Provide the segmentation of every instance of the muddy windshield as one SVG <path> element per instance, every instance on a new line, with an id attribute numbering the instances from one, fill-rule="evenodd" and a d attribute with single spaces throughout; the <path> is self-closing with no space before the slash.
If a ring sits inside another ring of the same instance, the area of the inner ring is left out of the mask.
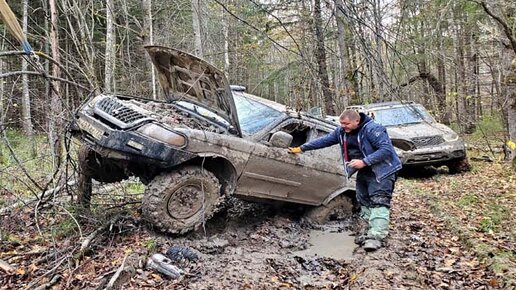
<path id="1" fill-rule="evenodd" d="M 239 122 L 242 132 L 247 135 L 251 135 L 259 131 L 275 121 L 277 119 L 282 117 L 283 113 L 261 103 L 247 98 L 241 95 L 237 94 L 233 94 Z"/>
<path id="2" fill-rule="evenodd" d="M 417 104 L 415 105 L 408 105 L 400 107 L 395 107 L 380 109 L 375 109 L 373 112 L 375 121 L 385 126 L 394 126 L 412 124 L 420 123 L 424 122 L 428 122 L 432 123 L 434 120 L 422 105 Z"/>

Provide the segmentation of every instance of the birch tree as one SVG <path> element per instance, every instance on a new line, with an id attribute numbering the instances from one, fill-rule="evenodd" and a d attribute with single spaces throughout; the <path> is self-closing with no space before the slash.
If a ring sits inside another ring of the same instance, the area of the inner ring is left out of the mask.
<path id="1" fill-rule="evenodd" d="M 201 5 L 199 0 L 192 0 L 192 21 L 194 36 L 194 54 L 199 57 L 202 58 L 204 57 L 203 49 L 202 32 L 202 14 Z"/>
<path id="2" fill-rule="evenodd" d="M 52 87 L 49 123 L 49 139 L 52 150 L 54 161 L 54 166 L 58 168 L 61 164 L 62 158 L 62 141 L 63 115 L 60 91 L 60 83 L 57 81 L 52 81 Z M 58 12 L 55 0 L 49 0 L 50 16 L 50 42 L 52 57 L 57 63 L 60 63 L 59 38 L 58 37 Z M 54 63 L 52 66 L 52 76 L 55 78 L 59 78 L 61 74 L 60 67 Z"/>
<path id="3" fill-rule="evenodd" d="M 26 134 L 32 147 L 31 150 L 32 155 L 35 156 L 37 152 L 35 147 L 34 138 L 33 126 L 31 114 L 31 108 L 29 90 L 29 79 L 27 74 L 22 74 L 22 96 L 21 100 L 22 116 L 22 125 L 24 133 Z M 23 0 L 22 3 L 23 14 L 22 19 L 22 30 L 25 35 L 27 35 L 28 29 L 28 0 Z M 28 63 L 24 57 L 22 60 L 22 71 L 27 71 Z"/>
<path id="4" fill-rule="evenodd" d="M 112 92 L 113 77 L 114 73 L 115 63 L 115 43 L 116 45 L 115 33 L 113 27 L 113 0 L 106 0 L 106 25 L 105 58 L 105 69 L 104 92 Z"/>
<path id="5" fill-rule="evenodd" d="M 143 24 L 143 31 L 142 35 L 144 35 L 144 45 L 153 45 L 154 41 L 153 36 L 153 27 L 152 4 L 152 0 L 143 0 L 142 5 L 144 13 Z M 154 68 L 150 59 L 147 55 L 148 62 L 147 69 L 150 72 L 151 78 L 152 99 L 157 99 L 156 82 L 156 76 Z"/>

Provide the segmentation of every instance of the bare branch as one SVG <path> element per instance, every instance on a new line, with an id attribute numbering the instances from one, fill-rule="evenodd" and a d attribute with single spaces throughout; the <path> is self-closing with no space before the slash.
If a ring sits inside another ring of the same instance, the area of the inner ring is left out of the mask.
<path id="1" fill-rule="evenodd" d="M 233 13 L 222 3 L 218 0 L 214 0 L 217 4 L 221 6 L 225 11 L 237 19 L 251 28 L 261 33 L 266 36 L 269 40 L 278 46 L 296 55 L 301 56 L 300 53 L 290 49 L 289 48 L 282 45 L 272 38 L 266 33 L 256 27 Z"/>
<path id="2" fill-rule="evenodd" d="M 482 1 L 481 2 L 473 1 L 479 4 L 480 4 L 485 12 L 500 24 L 503 28 L 505 34 L 509 41 L 510 41 L 512 49 L 516 55 L 516 39 L 514 38 L 512 29 L 508 26 L 506 22 L 502 20 L 499 16 L 496 15 L 488 8 L 486 3 Z"/>
<path id="3" fill-rule="evenodd" d="M 21 75 L 25 74 L 30 75 L 35 75 L 44 77 L 49 79 L 63 82 L 76 86 L 89 92 L 91 92 L 91 89 L 81 85 L 75 82 L 65 79 L 48 75 L 45 75 L 44 73 L 33 71 L 14 71 L 16 72 L 12 72 L 1 74 L 0 73 L 0 78 L 5 78 L 13 76 Z"/>

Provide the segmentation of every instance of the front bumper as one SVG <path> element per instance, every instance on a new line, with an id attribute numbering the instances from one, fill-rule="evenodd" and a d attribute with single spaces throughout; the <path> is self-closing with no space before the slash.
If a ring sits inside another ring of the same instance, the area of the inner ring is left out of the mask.
<path id="1" fill-rule="evenodd" d="M 405 165 L 423 166 L 432 165 L 442 165 L 451 160 L 463 158 L 466 156 L 466 150 L 464 144 L 462 140 L 456 140 L 458 141 L 449 142 L 438 146 L 434 146 L 407 151 L 397 150 L 397 153 L 404 166 Z"/>
<path id="2" fill-rule="evenodd" d="M 114 129 L 89 115 L 79 111 L 76 116 L 76 121 L 72 126 L 72 134 L 77 138 L 87 143 L 98 153 L 105 158 L 141 162 L 156 165 L 163 167 L 171 167 L 182 163 L 195 157 L 197 155 L 161 142 L 140 134 L 132 129 Z"/>

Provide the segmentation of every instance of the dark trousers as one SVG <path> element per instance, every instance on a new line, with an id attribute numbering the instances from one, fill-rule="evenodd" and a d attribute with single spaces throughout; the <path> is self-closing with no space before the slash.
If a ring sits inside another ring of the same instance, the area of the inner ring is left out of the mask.
<path id="1" fill-rule="evenodd" d="M 374 173 L 369 166 L 357 171 L 356 187 L 357 199 L 360 205 L 370 208 L 379 207 L 383 206 L 384 207 L 390 208 L 392 196 L 396 179 L 396 174 L 391 175 L 379 182 L 377 181 Z"/>

